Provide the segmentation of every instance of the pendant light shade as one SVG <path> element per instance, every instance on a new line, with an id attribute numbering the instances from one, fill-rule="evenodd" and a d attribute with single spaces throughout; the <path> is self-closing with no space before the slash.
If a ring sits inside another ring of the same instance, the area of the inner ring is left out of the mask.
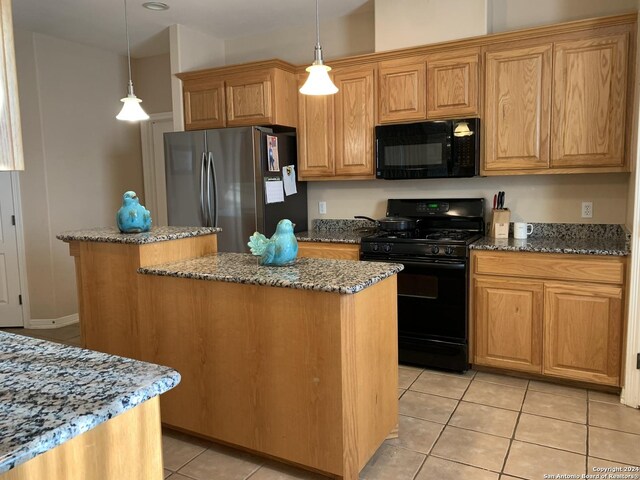
<path id="1" fill-rule="evenodd" d="M 304 85 L 299 89 L 300 93 L 307 95 L 328 95 L 337 93 L 338 89 L 329 77 L 328 73 L 332 68 L 324 64 L 319 36 L 319 13 L 318 0 L 316 0 L 316 26 L 317 42 L 315 48 L 314 61 L 311 66 L 307 67 L 306 71 L 310 73 Z"/>
<path id="2" fill-rule="evenodd" d="M 127 9 L 126 0 L 124 0 L 125 22 L 127 45 L 128 71 L 129 77 L 127 97 L 121 99 L 123 106 L 116 118 L 120 120 L 135 122 L 149 119 L 149 115 L 143 110 L 140 104 L 142 101 L 135 96 L 131 77 L 131 70 L 130 47 L 129 35 L 127 17 Z"/>

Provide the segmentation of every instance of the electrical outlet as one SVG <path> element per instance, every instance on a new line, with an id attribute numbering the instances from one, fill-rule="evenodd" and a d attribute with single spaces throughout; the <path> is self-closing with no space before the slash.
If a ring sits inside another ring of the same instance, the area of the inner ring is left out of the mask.
<path id="1" fill-rule="evenodd" d="M 585 202 L 582 202 L 582 218 L 592 218 L 593 216 L 593 204 L 591 201 Z"/>
<path id="2" fill-rule="evenodd" d="M 320 201 L 318 204 L 319 214 L 321 214 L 323 215 L 327 213 L 326 210 L 326 202 L 324 201 Z"/>

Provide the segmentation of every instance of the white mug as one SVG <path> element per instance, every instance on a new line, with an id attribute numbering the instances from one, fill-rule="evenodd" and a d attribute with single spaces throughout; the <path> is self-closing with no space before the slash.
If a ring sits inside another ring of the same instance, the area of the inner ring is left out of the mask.
<path id="1" fill-rule="evenodd" d="M 532 233 L 533 229 L 533 225 L 523 222 L 514 222 L 513 227 L 513 235 L 515 239 L 525 239 Z"/>

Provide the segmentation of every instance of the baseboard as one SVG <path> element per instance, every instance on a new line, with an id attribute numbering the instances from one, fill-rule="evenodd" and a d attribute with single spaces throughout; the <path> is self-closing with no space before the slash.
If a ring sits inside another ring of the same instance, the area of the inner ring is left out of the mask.
<path id="1" fill-rule="evenodd" d="M 79 322 L 79 315 L 77 313 L 53 319 L 30 319 L 29 324 L 25 327 L 32 329 L 44 329 L 59 328 L 73 324 Z"/>

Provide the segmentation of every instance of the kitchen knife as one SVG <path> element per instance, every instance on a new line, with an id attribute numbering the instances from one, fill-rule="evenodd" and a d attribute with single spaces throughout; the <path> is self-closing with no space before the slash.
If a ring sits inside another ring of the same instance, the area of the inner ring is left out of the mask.
<path id="1" fill-rule="evenodd" d="M 497 207 L 497 199 L 498 195 L 496 194 L 494 194 L 493 201 L 493 209 L 495 210 Z"/>

